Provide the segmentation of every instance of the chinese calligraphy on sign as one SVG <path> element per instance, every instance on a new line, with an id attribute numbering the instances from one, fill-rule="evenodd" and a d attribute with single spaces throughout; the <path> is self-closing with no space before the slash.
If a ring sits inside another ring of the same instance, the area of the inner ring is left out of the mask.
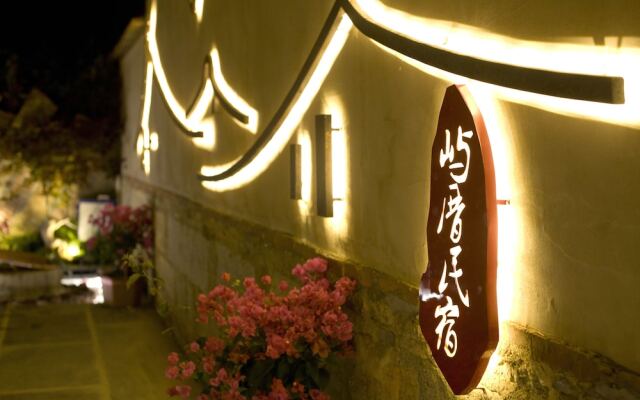
<path id="1" fill-rule="evenodd" d="M 448 280 L 454 279 L 457 290 L 458 298 L 454 301 L 450 296 L 446 296 L 447 305 L 443 306 L 437 305 L 434 315 L 439 321 L 435 331 L 438 336 L 437 349 L 441 348 L 443 332 L 445 336 L 444 352 L 447 356 L 451 357 L 455 356 L 457 349 L 457 336 L 454 329 L 455 320 L 460 316 L 459 307 L 456 303 L 459 299 L 465 307 L 470 308 L 468 290 L 463 294 L 460 285 L 460 279 L 463 274 L 463 268 L 458 263 L 458 257 L 462 252 L 461 240 L 463 225 L 462 214 L 465 208 L 465 204 L 460 188 L 466 182 L 469 168 L 470 150 L 469 146 L 464 140 L 473 136 L 473 131 L 463 131 L 460 125 L 457 130 L 457 139 L 455 148 L 451 143 L 451 133 L 449 129 L 445 129 L 445 147 L 439 151 L 439 167 L 447 170 L 451 179 L 449 186 L 450 193 L 443 197 L 441 212 L 437 230 L 438 235 L 442 233 L 445 220 L 451 220 L 451 226 L 449 234 L 451 245 L 449 252 L 450 258 L 444 260 L 443 269 L 438 285 L 438 294 L 442 296 L 449 285 Z"/>
<path id="2" fill-rule="evenodd" d="M 420 322 L 422 331 L 435 360 L 455 394 L 467 393 L 477 384 L 496 345 L 498 338 L 496 292 L 497 223 L 496 218 L 495 180 L 490 146 L 483 120 L 466 87 L 453 85 L 447 89 L 441 109 L 431 155 L 430 204 L 427 227 L 427 237 L 429 264 L 422 280 L 421 290 Z"/>

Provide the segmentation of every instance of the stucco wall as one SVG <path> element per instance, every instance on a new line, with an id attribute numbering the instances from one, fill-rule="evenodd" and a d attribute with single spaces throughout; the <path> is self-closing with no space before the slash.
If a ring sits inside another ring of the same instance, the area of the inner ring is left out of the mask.
<path id="1" fill-rule="evenodd" d="M 123 141 L 123 200 L 137 203 L 155 195 L 159 210 L 158 218 L 167 236 L 158 242 L 160 271 L 176 284 L 193 287 L 173 302 L 188 302 L 187 295 L 212 284 L 210 274 L 225 268 L 249 274 L 262 270 L 260 258 L 243 252 L 266 253 L 256 247 L 228 249 L 223 257 L 216 253 L 216 235 L 191 234 L 170 221 L 171 207 L 180 207 L 180 202 L 162 203 L 163 196 L 173 194 L 217 215 L 281 234 L 335 260 L 357 266 L 412 295 L 427 262 L 425 229 L 428 204 L 429 154 L 444 90 L 451 82 L 429 75 L 395 58 L 354 30 L 292 140 L 297 142 L 304 130 L 312 132 L 314 114 L 333 113 L 347 139 L 346 195 L 332 220 L 316 216 L 314 204 L 289 200 L 289 161 L 287 151 L 277 157 L 265 173 L 243 188 L 218 194 L 204 189 L 195 177 L 202 165 L 223 163 L 237 158 L 255 138 L 232 121 L 218 106 L 216 110 L 216 145 L 212 151 L 197 149 L 171 120 L 155 85 L 149 126 L 159 133 L 160 147 L 151 157 L 151 174 L 146 178 L 135 153 L 144 77 L 144 45 L 142 36 L 122 59 L 126 114 L 126 135 Z M 634 250 L 640 226 L 639 187 L 635 182 L 640 166 L 640 132 L 634 123 L 623 124 L 559 114 L 549 107 L 531 106 L 503 100 L 483 90 L 480 107 L 489 122 L 490 135 L 498 161 L 499 196 L 511 198 L 511 206 L 500 208 L 500 319 L 550 339 L 601 354 L 633 371 L 640 371 L 640 276 Z M 332 4 L 330 0 L 314 1 L 272 0 L 268 2 L 232 1 L 205 1 L 203 20 L 199 25 L 185 2 L 158 1 L 158 44 L 164 68 L 177 99 L 186 106 L 194 99 L 201 77 L 201 62 L 213 44 L 219 49 L 225 78 L 260 114 L 259 129 L 266 124 L 283 99 L 314 42 Z M 422 16 L 451 20 L 519 38 L 591 44 L 606 36 L 623 36 L 623 47 L 640 37 L 640 27 L 628 19 L 640 11 L 640 3 L 571 2 L 560 5 L 555 2 L 531 2 L 514 7 L 512 2 L 487 2 L 457 1 L 440 3 L 399 0 L 388 4 Z M 162 254 L 190 246 L 215 253 L 191 260 L 187 254 L 165 263 Z M 282 257 L 280 271 L 285 272 L 294 257 Z M 286 244 L 276 242 L 274 253 L 289 251 Z M 395 355 L 404 344 L 385 343 L 376 339 L 375 344 L 397 347 Z M 412 321 L 412 340 L 418 340 L 417 321 Z M 367 311 L 380 314 L 389 310 L 389 305 Z M 417 358 L 429 359 L 426 347 Z M 179 325 L 188 331 L 189 322 L 184 319 Z M 255 240 L 239 235 L 234 240 Z M 403 363 L 395 356 L 392 366 Z M 185 269 L 178 276 L 171 269 Z M 425 360 L 411 364 L 419 368 Z"/>

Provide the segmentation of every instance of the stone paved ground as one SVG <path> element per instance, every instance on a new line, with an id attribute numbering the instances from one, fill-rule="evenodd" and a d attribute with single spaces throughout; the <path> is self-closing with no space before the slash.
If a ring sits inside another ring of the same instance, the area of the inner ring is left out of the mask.
<path id="1" fill-rule="evenodd" d="M 167 398 L 165 391 L 169 384 L 163 377 L 166 355 L 176 347 L 171 334 L 161 332 L 164 328 L 160 320 L 152 309 L 132 309 L 82 304 L 52 304 L 43 306 L 29 305 L 0 306 L 0 315 L 0 400 L 154 400 Z"/>

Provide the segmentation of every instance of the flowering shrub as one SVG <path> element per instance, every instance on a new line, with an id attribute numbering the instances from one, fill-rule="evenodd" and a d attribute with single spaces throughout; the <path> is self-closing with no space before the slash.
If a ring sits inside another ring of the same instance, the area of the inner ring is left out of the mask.
<path id="1" fill-rule="evenodd" d="M 351 351 L 352 324 L 341 308 L 355 287 L 355 281 L 343 276 L 332 284 L 326 277 L 327 263 L 325 259 L 315 258 L 293 268 L 292 273 L 302 286 L 290 288 L 287 282 L 281 281 L 275 289 L 271 276 L 263 276 L 258 283 L 253 277 L 232 283 L 229 273 L 222 274 L 225 284 L 216 286 L 209 293 L 198 295 L 198 322 L 205 324 L 212 320 L 220 333 L 218 336 L 202 337 L 191 343 L 182 358 L 176 353 L 171 353 L 168 358 L 167 377 L 178 382 L 168 390 L 169 395 L 188 398 L 197 391 L 197 400 L 294 400 L 328 400 L 329 396 L 321 390 L 326 386 L 329 376 L 326 366 L 329 357 L 333 354 L 343 355 Z M 195 381 L 202 390 L 192 390 L 189 381 Z"/>
<path id="2" fill-rule="evenodd" d="M 123 257 L 140 245 L 150 256 L 153 252 L 153 213 L 151 208 L 145 205 L 137 208 L 121 205 L 116 206 L 109 204 L 104 207 L 97 216 L 92 216 L 90 222 L 98 228 L 98 233 L 86 242 L 87 259 L 92 262 L 103 264 L 120 264 Z"/>

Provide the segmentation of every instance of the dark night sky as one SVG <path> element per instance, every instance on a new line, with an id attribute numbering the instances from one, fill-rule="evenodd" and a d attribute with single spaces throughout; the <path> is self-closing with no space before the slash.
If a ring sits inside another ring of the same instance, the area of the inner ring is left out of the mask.
<path id="1" fill-rule="evenodd" d="M 63 102 L 82 74 L 87 74 L 97 57 L 109 55 L 132 17 L 144 15 L 145 4 L 144 0 L 68 0 L 56 1 L 32 0 L 4 2 L 0 11 L 0 91 L 5 92 L 4 101 L 0 101 L 0 109 L 11 109 L 6 96 L 8 88 L 7 77 L 9 60 L 17 61 L 17 76 L 23 92 L 27 92 L 32 87 L 37 87 L 44 91 L 58 103 Z"/>
<path id="2" fill-rule="evenodd" d="M 101 0 L 77 1 L 71 0 L 56 1 L 23 1 L 5 2 L 0 10 L 0 49 L 17 49 L 23 52 L 40 52 L 53 53 L 57 51 L 65 55 L 86 54 L 109 51 L 111 50 L 130 19 L 144 14 L 144 0 Z"/>

